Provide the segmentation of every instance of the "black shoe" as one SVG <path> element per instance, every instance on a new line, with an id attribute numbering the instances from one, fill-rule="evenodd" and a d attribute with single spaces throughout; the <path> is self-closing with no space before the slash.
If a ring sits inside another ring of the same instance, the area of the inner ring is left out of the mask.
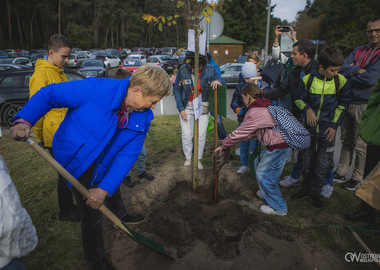
<path id="1" fill-rule="evenodd" d="M 73 207 L 71 211 L 66 213 L 59 212 L 59 220 L 62 221 L 80 222 L 81 220 L 81 214 L 78 209 L 76 205 L 75 207 Z"/>
<path id="2" fill-rule="evenodd" d="M 310 192 L 307 190 L 303 188 L 300 191 L 292 195 L 291 198 L 293 200 L 298 200 L 308 198 L 310 197 Z"/>
<path id="3" fill-rule="evenodd" d="M 141 178 L 145 178 L 150 181 L 154 179 L 154 176 L 153 176 L 149 174 L 144 171 L 143 173 L 138 175 L 138 178 L 143 179 Z"/>
<path id="4" fill-rule="evenodd" d="M 343 183 L 347 182 L 347 178 L 346 180 L 345 176 L 338 175 L 336 172 L 334 172 L 333 177 L 333 182 L 338 183 Z"/>
<path id="5" fill-rule="evenodd" d="M 352 191 L 355 191 L 356 189 L 356 187 L 359 183 L 359 181 L 352 179 L 350 180 L 345 183 L 344 184 L 345 189 Z"/>
<path id="6" fill-rule="evenodd" d="M 141 222 L 145 219 L 145 216 L 140 214 L 127 213 L 121 220 L 126 224 L 137 224 Z"/>
<path id="7" fill-rule="evenodd" d="M 130 176 L 126 176 L 123 182 L 125 186 L 126 186 L 130 188 L 134 187 L 134 183 L 132 181 Z"/>
<path id="8" fill-rule="evenodd" d="M 310 200 L 314 206 L 320 209 L 321 209 L 325 206 L 324 205 L 320 198 L 320 195 L 318 194 L 311 193 L 309 199 L 310 197 Z"/>
<path id="9" fill-rule="evenodd" d="M 374 208 L 363 202 L 362 202 L 359 210 L 355 212 L 350 212 L 345 214 L 345 218 L 351 221 L 360 221 L 365 222 L 372 223 L 375 221 L 376 217 L 376 211 Z"/>
<path id="10" fill-rule="evenodd" d="M 102 257 L 100 260 L 94 263 L 91 263 L 91 269 L 94 270 L 113 270 L 114 268 L 109 264 L 105 258 L 106 257 Z"/>

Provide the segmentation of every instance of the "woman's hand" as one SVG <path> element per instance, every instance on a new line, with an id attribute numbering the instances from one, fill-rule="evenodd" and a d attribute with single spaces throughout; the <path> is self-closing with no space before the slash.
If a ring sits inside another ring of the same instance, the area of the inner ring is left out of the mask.
<path id="1" fill-rule="evenodd" d="M 94 209 L 98 209 L 103 203 L 108 194 L 108 192 L 102 189 L 98 188 L 92 188 L 94 189 L 89 189 L 90 197 L 87 199 L 86 204 L 90 207 Z"/>
<path id="2" fill-rule="evenodd" d="M 180 112 L 181 118 L 185 121 L 189 120 L 187 118 L 187 114 L 185 110 L 184 110 Z"/>
<path id="3" fill-rule="evenodd" d="M 215 79 L 212 83 L 211 81 L 211 88 L 212 86 L 213 90 L 216 90 L 218 86 L 218 85 L 222 85 L 220 81 L 216 80 Z"/>
<path id="4" fill-rule="evenodd" d="M 31 128 L 29 125 L 22 123 L 18 123 L 10 129 L 10 133 L 13 140 L 18 141 L 25 141 L 29 136 L 31 132 Z M 21 137 L 20 135 L 22 134 L 23 136 Z"/>
<path id="5" fill-rule="evenodd" d="M 222 148 L 221 146 L 218 146 L 214 151 L 214 155 L 217 155 L 224 150 Z"/>

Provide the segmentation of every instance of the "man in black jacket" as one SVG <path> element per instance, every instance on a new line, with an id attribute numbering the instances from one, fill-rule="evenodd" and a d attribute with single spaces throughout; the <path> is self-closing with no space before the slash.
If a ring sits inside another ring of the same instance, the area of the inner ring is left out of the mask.
<path id="1" fill-rule="evenodd" d="M 310 73 L 314 69 L 318 66 L 318 62 L 313 59 L 315 55 L 315 47 L 313 43 L 309 40 L 299 40 L 293 44 L 293 51 L 291 57 L 293 61 L 295 67 L 292 68 L 288 77 L 277 87 L 271 91 L 266 92 L 263 96 L 273 100 L 288 94 L 291 93 L 292 107 L 292 113 L 299 119 L 300 115 L 300 111 L 296 107 L 294 103 L 297 93 L 298 87 L 303 76 Z"/>

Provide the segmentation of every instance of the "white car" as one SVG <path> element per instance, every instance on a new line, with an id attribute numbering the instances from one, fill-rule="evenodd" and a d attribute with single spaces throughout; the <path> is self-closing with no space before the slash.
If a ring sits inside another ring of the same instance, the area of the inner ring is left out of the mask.
<path id="1" fill-rule="evenodd" d="M 146 56 L 141 54 L 132 54 L 134 53 L 130 54 L 127 58 L 128 59 L 140 60 L 143 64 L 146 64 Z"/>
<path id="2" fill-rule="evenodd" d="M 10 64 L 21 65 L 25 65 L 31 67 L 33 66 L 31 61 L 28 58 L 24 57 L 19 57 L 15 58 L 6 58 L 0 59 L 0 64 Z"/>
<path id="3" fill-rule="evenodd" d="M 104 62 L 104 66 L 108 69 L 120 66 L 121 64 L 121 60 L 115 56 L 113 55 L 108 55 L 104 53 L 94 52 L 90 57 L 90 59 L 94 59 L 101 60 Z"/>

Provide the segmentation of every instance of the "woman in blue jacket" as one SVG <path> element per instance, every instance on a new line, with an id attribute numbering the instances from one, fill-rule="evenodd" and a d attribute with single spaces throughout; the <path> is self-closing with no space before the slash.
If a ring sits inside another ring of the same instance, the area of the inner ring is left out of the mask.
<path id="1" fill-rule="evenodd" d="M 85 260 L 92 264 L 93 269 L 107 269 L 107 263 L 104 258 L 104 250 L 102 232 L 102 213 L 96 210 L 101 206 L 107 196 L 112 196 L 115 192 L 135 162 L 141 150 L 153 116 L 151 108 L 155 108 L 157 102 L 170 93 L 172 85 L 167 74 L 162 68 L 147 65 L 142 67 L 125 80 L 102 78 L 89 78 L 84 80 L 53 84 L 43 88 L 31 98 L 15 117 L 15 126 L 11 128 L 11 135 L 16 140 L 24 140 L 29 136 L 31 127 L 44 115 L 53 108 L 68 108 L 66 116 L 55 135 L 53 140 L 54 158 L 83 184 L 89 188 L 90 198 L 86 200 L 73 188 L 82 217 L 81 226 Z M 26 137 L 20 139 L 17 135 L 18 130 L 25 130 Z"/>

